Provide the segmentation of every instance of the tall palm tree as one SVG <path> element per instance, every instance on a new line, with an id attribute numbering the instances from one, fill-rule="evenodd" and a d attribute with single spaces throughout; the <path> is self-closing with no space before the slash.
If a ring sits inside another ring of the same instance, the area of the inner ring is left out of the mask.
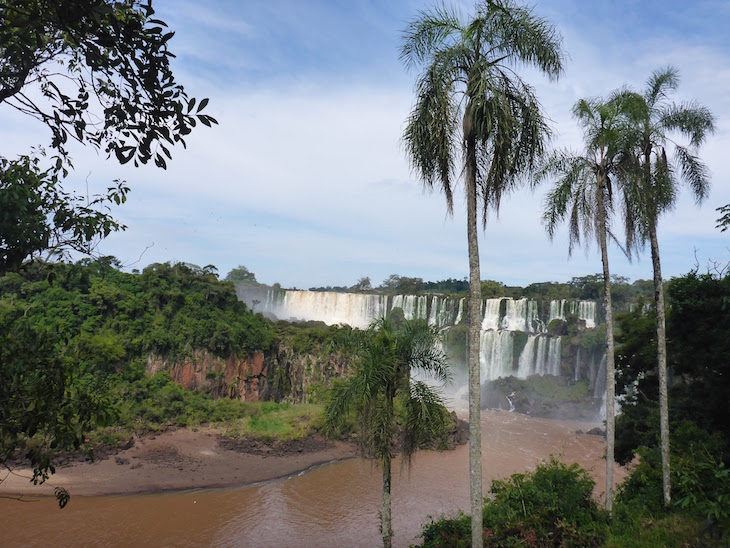
<path id="1" fill-rule="evenodd" d="M 660 426 L 664 503 L 668 506 L 671 501 L 669 450 L 669 430 L 667 384 L 667 358 L 664 296 L 657 231 L 658 218 L 675 206 L 680 181 L 686 182 L 698 204 L 707 196 L 709 189 L 709 175 L 706 166 L 701 162 L 696 153 L 708 134 L 714 132 L 714 117 L 708 109 L 694 102 L 676 104 L 670 101 L 669 95 L 678 88 L 679 74 L 676 68 L 669 67 L 656 70 L 650 77 L 643 95 L 633 94 L 633 101 L 627 103 L 627 111 L 632 119 L 636 143 L 634 159 L 638 175 L 632 188 L 632 201 L 636 210 L 638 235 L 641 241 L 650 243 L 653 271 L 657 325 L 657 351 L 660 409 Z M 682 145 L 671 139 L 676 134 L 689 140 L 688 146 Z M 673 158 L 668 155 L 668 149 L 673 149 Z"/>
<path id="2" fill-rule="evenodd" d="M 557 151 L 550 156 L 536 176 L 536 181 L 557 177 L 556 182 L 546 198 L 543 218 L 550 240 L 554 237 L 558 224 L 567 218 L 569 223 L 569 255 L 576 244 L 580 244 L 582 235 L 587 246 L 591 236 L 595 236 L 600 247 L 603 271 L 605 316 L 606 322 L 606 509 L 612 510 L 615 425 L 615 368 L 611 284 L 607 246 L 612 218 L 624 186 L 627 158 L 626 150 L 628 146 L 626 124 L 622 109 L 622 94 L 616 94 L 606 101 L 598 99 L 581 100 L 573 107 L 573 114 L 584 131 L 585 149 L 583 154 L 574 154 L 568 151 Z M 622 207 L 626 224 L 632 227 L 633 211 L 626 200 L 622 200 Z M 632 230 L 627 230 L 627 239 L 624 251 L 630 254 L 634 244 Z"/>
<path id="3" fill-rule="evenodd" d="M 335 385 L 325 411 L 325 427 L 331 431 L 341 427 L 354 411 L 357 420 L 358 442 L 361 456 L 378 460 L 383 470 L 382 487 L 381 530 L 384 547 L 390 547 L 392 535 L 391 518 L 391 464 L 396 448 L 396 435 L 401 431 L 401 454 L 409 462 L 412 455 L 418 448 L 436 442 L 444 435 L 447 413 L 437 392 L 425 382 L 411 378 L 411 370 L 418 370 L 439 381 L 446 381 L 449 377 L 446 360 L 436 331 L 424 320 L 400 320 L 392 315 L 374 322 L 367 331 L 356 334 L 348 343 L 357 356 L 353 373 L 343 382 Z M 401 404 L 398 418 L 395 406 L 396 399 Z"/>
<path id="4" fill-rule="evenodd" d="M 407 120 L 403 139 L 407 155 L 413 168 L 427 188 L 440 187 L 446 198 L 448 212 L 452 213 L 454 186 L 463 173 L 467 200 L 467 231 L 470 281 L 468 306 L 469 344 L 468 364 L 469 376 L 470 485 L 473 546 L 483 546 L 482 509 L 483 505 L 481 456 L 479 340 L 481 295 L 477 221 L 480 209 L 485 227 L 489 209 L 498 211 L 502 196 L 512 190 L 543 152 L 549 131 L 533 89 L 515 70 L 521 66 L 531 66 L 551 78 L 557 78 L 563 71 L 563 54 L 560 35 L 551 24 L 511 0 L 487 0 L 477 4 L 474 17 L 465 21 L 456 10 L 442 6 L 423 12 L 405 28 L 402 39 L 401 58 L 407 68 L 420 71 L 416 84 L 416 102 Z"/>

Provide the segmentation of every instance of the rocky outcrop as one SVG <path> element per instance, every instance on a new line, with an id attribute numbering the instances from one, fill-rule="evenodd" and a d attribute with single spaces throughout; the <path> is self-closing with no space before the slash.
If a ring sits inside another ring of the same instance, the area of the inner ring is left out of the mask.
<path id="1" fill-rule="evenodd" d="M 519 379 L 508 377 L 489 382 L 485 382 L 482 386 L 481 403 L 482 409 L 493 409 L 516 412 L 536 417 L 556 419 L 595 420 L 600 419 L 602 399 L 592 397 L 592 392 L 584 382 L 581 389 L 572 388 L 577 384 L 564 377 L 545 376 L 547 377 L 534 376 L 527 379 Z"/>
<path id="2" fill-rule="evenodd" d="M 274 352 L 254 353 L 243 357 L 231 356 L 226 359 L 219 358 L 206 351 L 196 351 L 184 359 L 172 359 L 153 355 L 147 356 L 146 373 L 150 376 L 162 371 L 168 371 L 171 379 L 186 389 L 205 391 L 219 397 L 229 397 L 247 401 L 289 401 L 295 403 L 317 401 L 324 387 L 329 386 L 331 379 L 343 376 L 348 361 L 340 354 L 323 352 L 316 355 L 299 355 L 284 344 L 279 344 Z"/>

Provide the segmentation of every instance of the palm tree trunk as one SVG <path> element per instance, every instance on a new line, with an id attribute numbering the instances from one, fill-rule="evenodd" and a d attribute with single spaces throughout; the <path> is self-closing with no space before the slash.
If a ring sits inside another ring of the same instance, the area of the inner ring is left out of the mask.
<path id="1" fill-rule="evenodd" d="M 597 217 L 603 269 L 604 285 L 604 301 L 606 320 L 606 510 L 611 511 L 613 499 L 613 479 L 615 432 L 615 373 L 614 350 L 613 323 L 611 287 L 607 247 L 606 212 L 604 198 L 605 179 L 601 177 L 598 182 L 597 211 Z"/>
<path id="2" fill-rule="evenodd" d="M 667 360 L 665 314 L 664 298 L 658 241 L 655 222 L 651 222 L 649 230 L 652 260 L 653 268 L 657 326 L 657 352 L 660 407 L 660 427 L 664 504 L 668 507 L 671 503 L 670 460 L 668 406 Z"/>
<path id="3" fill-rule="evenodd" d="M 391 505 L 391 458 L 386 458 L 383 462 L 382 495 L 381 524 L 381 531 L 384 548 L 391 548 L 392 534 Z"/>
<path id="4" fill-rule="evenodd" d="M 483 544 L 483 516 L 481 425 L 481 417 L 480 398 L 481 394 L 480 371 L 481 288 L 478 241 L 476 179 L 476 143 L 467 105 L 467 112 L 464 117 L 464 137 L 466 149 L 467 232 L 468 240 L 469 271 L 470 279 L 469 283 L 468 320 L 468 374 L 469 410 L 469 456 L 472 546 L 481 548 Z"/>

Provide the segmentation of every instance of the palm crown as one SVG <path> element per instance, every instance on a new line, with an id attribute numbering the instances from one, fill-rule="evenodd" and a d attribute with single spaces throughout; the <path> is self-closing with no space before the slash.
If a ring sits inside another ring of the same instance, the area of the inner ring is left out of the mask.
<path id="1" fill-rule="evenodd" d="M 414 169 L 429 189 L 439 184 L 446 197 L 448 210 L 452 211 L 454 183 L 460 174 L 462 139 L 474 138 L 477 163 L 476 173 L 485 222 L 488 209 L 498 210 L 503 192 L 509 190 L 542 152 L 550 131 L 542 115 L 533 88 L 514 71 L 520 65 L 534 66 L 552 79 L 562 72 L 561 38 L 551 25 L 509 0 L 494 0 L 481 4 L 474 19 L 467 23 L 462 21 L 458 13 L 445 7 L 421 13 L 419 18 L 408 25 L 404 33 L 401 57 L 408 69 L 422 69 L 416 83 L 416 103 L 408 119 L 404 137 L 405 149 Z"/>

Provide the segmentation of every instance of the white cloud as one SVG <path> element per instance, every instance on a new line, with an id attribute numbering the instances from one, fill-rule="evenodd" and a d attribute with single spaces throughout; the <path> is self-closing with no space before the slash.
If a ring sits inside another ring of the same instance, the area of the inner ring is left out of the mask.
<path id="1" fill-rule="evenodd" d="M 170 24 L 181 23 L 172 48 L 180 52 L 179 77 L 193 97 L 211 97 L 208 112 L 220 121 L 220 127 L 196 129 L 188 140 L 188 149 L 176 148 L 167 171 L 120 166 L 87 148 L 73 148 L 76 184 L 83 185 L 87 172 L 93 185 L 103 190 L 108 179 L 124 177 L 133 189 L 128 203 L 117 211 L 130 230 L 106 240 L 101 250 L 132 262 L 153 242 L 140 263 L 174 260 L 217 265 L 222 275 L 240 263 L 249 267 L 261 281 L 300 287 L 349 284 L 367 274 L 376 283 L 392 273 L 434 279 L 466 276 L 467 265 L 463 195 L 455 198 L 455 217 L 447 219 L 443 195 L 424 192 L 410 172 L 398 140 L 413 99 L 412 81 L 374 74 L 368 82 L 356 66 L 349 72 L 328 73 L 328 66 L 303 66 L 294 73 L 270 73 L 259 83 L 247 78 L 250 67 L 262 70 L 260 59 L 252 58 L 251 37 L 267 29 L 254 27 L 242 10 L 224 12 L 219 4 L 203 7 L 188 1 L 183 7 L 161 2 L 160 15 L 170 14 Z M 713 174 L 713 195 L 700 210 L 684 191 L 676 210 L 661 221 L 661 233 L 665 277 L 681 274 L 694 266 L 694 247 L 700 247 L 701 261 L 726 254 L 728 236 L 714 229 L 715 207 L 730 202 L 729 166 L 730 134 L 730 54 L 713 46 L 652 37 L 651 31 L 629 43 L 607 43 L 598 39 L 600 20 L 591 26 L 572 27 L 567 10 L 558 19 L 571 58 L 563 79 L 553 84 L 528 74 L 557 132 L 555 145 L 581 149 L 581 135 L 569 112 L 580 97 L 603 95 L 626 83 L 640 90 L 652 69 L 672 62 L 683 72 L 678 98 L 696 98 L 716 113 L 718 131 L 700 152 Z M 565 279 L 600 271 L 600 261 L 594 244 L 586 256 L 580 249 L 567 259 L 567 230 L 562 229 L 550 245 L 540 222 L 541 206 L 546 187 L 533 194 L 524 191 L 505 200 L 498 221 L 493 215 L 480 239 L 483 276 L 513 284 Z M 0 149 L 5 153 L 48 140 L 43 126 L 30 124 L 0 105 Z M 615 248 L 611 253 L 612 272 L 634 278 L 652 276 L 649 258 L 630 265 Z M 360 50 L 363 65 L 372 65 L 374 52 L 360 35 L 352 37 L 364 42 L 348 44 L 348 54 Z M 397 50 L 383 60 L 382 75 L 391 75 L 397 67 Z M 390 21 L 396 34 L 405 20 Z M 322 33 L 316 25 L 300 32 Z"/>

